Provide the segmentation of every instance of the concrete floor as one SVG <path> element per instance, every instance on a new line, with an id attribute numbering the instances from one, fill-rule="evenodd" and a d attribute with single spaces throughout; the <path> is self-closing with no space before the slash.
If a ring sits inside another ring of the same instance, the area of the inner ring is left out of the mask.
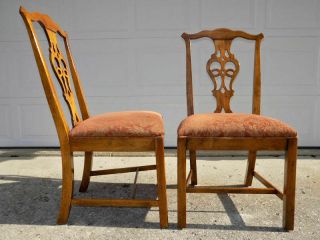
<path id="1" fill-rule="evenodd" d="M 170 156 L 166 158 L 169 210 L 169 229 L 159 230 L 158 209 L 73 207 L 70 214 L 68 225 L 59 226 L 55 223 L 59 206 L 61 187 L 61 164 L 60 157 L 55 155 L 44 156 L 35 154 L 24 155 L 2 154 L 0 158 L 0 240 L 39 239 L 148 239 L 305 239 L 320 239 L 320 156 L 300 156 L 298 160 L 296 225 L 294 231 L 285 233 L 281 227 L 282 219 L 282 202 L 274 195 L 196 194 L 188 194 L 187 207 L 187 218 L 188 228 L 183 230 L 177 230 L 176 221 L 177 217 L 176 190 L 176 157 Z M 242 183 L 246 166 L 245 157 L 202 157 L 198 159 L 199 184 L 208 185 L 235 184 Z M 80 183 L 83 161 L 81 156 L 76 156 L 75 161 L 75 196 L 120 197 L 130 196 L 134 179 L 134 173 L 106 176 L 93 177 L 87 193 L 81 194 L 77 190 Z M 150 164 L 154 163 L 154 157 L 96 156 L 93 168 L 98 169 L 137 165 Z M 282 188 L 283 178 L 283 157 L 261 157 L 257 162 L 257 170 L 276 185 Z M 148 197 L 155 197 L 155 171 L 140 172 L 138 180 L 137 198 Z M 253 185 L 260 186 L 255 181 Z"/>

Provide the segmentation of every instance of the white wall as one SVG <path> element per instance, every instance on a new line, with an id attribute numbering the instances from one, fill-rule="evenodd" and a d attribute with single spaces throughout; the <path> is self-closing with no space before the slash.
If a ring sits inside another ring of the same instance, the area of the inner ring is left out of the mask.
<path id="1" fill-rule="evenodd" d="M 0 0 L 0 146 L 57 146 L 58 143 L 52 119 L 46 102 L 25 27 L 18 11 L 19 5 L 24 5 L 28 10 L 46 12 L 61 25 L 70 34 L 71 46 L 79 73 L 83 83 L 91 114 L 113 111 L 140 109 L 159 111 L 164 115 L 166 131 L 166 146 L 176 146 L 176 131 L 178 124 L 186 115 L 185 86 L 185 46 L 180 36 L 183 31 L 196 32 L 200 30 L 221 27 L 240 29 L 253 33 L 263 32 L 265 36 L 262 46 L 262 110 L 263 114 L 283 119 L 299 130 L 300 146 L 320 146 L 320 88 L 319 84 L 320 1 L 314 0 L 163 0 L 82 0 L 28 1 Z M 196 112 L 212 111 L 216 105 L 211 94 L 212 84 L 205 71 L 205 62 L 209 59 L 213 46 L 207 40 L 192 44 L 195 48 L 193 54 Z M 233 49 L 241 64 L 239 76 L 235 81 L 236 94 L 232 100 L 232 110 L 249 112 L 251 108 L 252 70 L 251 45 L 243 41 L 235 41 Z"/>

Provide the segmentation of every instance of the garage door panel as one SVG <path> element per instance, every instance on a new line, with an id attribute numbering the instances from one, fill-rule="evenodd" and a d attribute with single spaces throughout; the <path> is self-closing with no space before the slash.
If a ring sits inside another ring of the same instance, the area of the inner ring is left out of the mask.
<path id="1" fill-rule="evenodd" d="M 162 85 L 173 87 L 177 87 L 181 86 L 181 80 L 184 79 L 184 73 L 183 69 L 185 65 L 185 61 L 181 58 L 182 52 L 180 51 L 161 50 L 157 50 L 152 52 L 148 51 L 137 53 L 136 57 L 137 69 L 136 76 L 138 88 L 142 86 L 154 86 L 155 88 Z"/>
<path id="2" fill-rule="evenodd" d="M 32 146 L 36 144 L 39 146 L 55 145 L 58 141 L 58 137 L 57 136 L 55 127 L 50 111 L 46 103 L 40 104 L 29 102 L 31 103 L 24 103 L 19 105 L 20 130 L 20 133 L 17 138 L 18 144 L 21 146 Z"/>
<path id="3" fill-rule="evenodd" d="M 203 0 L 199 2 L 201 3 L 200 14 L 201 28 L 226 27 L 252 28 L 255 26 L 255 2 L 257 1 L 251 0 L 244 0 L 240 1 L 234 0 L 229 1 L 211 0 Z"/>
<path id="4" fill-rule="evenodd" d="M 185 94 L 185 53 L 182 39 L 150 39 L 134 40 L 131 45 L 134 50 L 133 57 L 133 64 L 135 68 L 132 73 L 134 77 L 133 81 L 135 84 L 132 88 L 136 95 L 141 96 L 152 96 L 156 95 L 160 96 L 167 95 L 172 96 Z"/>
<path id="5" fill-rule="evenodd" d="M 135 17 L 136 15 L 135 26 L 136 30 L 153 30 L 179 30 L 184 29 L 189 27 L 189 23 L 188 6 L 187 1 L 183 0 L 165 0 L 161 1 L 153 0 L 137 0 L 135 4 Z"/>
<path id="6" fill-rule="evenodd" d="M 45 99 L 41 98 L 23 98 L 17 99 L 14 98 L 10 99 L 1 99 L 0 109 L 3 114 L 0 118 L 1 129 L 0 134 L 0 143 L 2 147 L 11 146 L 57 146 L 58 140 L 54 124 Z"/>
<path id="7" fill-rule="evenodd" d="M 0 139 L 4 139 L 10 138 L 11 132 L 11 121 L 10 116 L 11 118 L 10 104 L 0 104 L 0 113 L 1 111 L 0 118 L 0 127 L 1 125 L 0 132 Z"/>
<path id="8" fill-rule="evenodd" d="M 89 33 L 93 34 L 96 32 L 111 32 L 128 31 L 129 27 L 129 23 L 128 12 L 129 14 L 128 6 L 130 6 L 129 0 L 107 0 L 107 6 L 100 0 L 93 0 L 89 1 L 85 0 L 69 0 L 64 2 L 65 11 L 67 15 L 72 16 L 68 21 L 68 27 L 70 33 L 78 34 L 85 33 Z"/>
<path id="9" fill-rule="evenodd" d="M 317 134 L 314 128 L 316 124 L 317 115 L 316 117 L 317 109 L 317 96 L 303 97 L 290 97 L 292 98 L 277 96 L 271 98 L 267 98 L 263 100 L 263 107 L 262 111 L 265 115 L 280 119 L 286 122 L 292 126 L 297 129 L 299 137 L 299 144 L 307 146 L 317 146 L 316 142 L 317 138 Z"/>
<path id="10" fill-rule="evenodd" d="M 21 138 L 29 138 L 34 137 L 45 136 L 49 138 L 56 135 L 56 132 L 50 111 L 47 104 L 20 104 L 21 130 Z"/>
<path id="11" fill-rule="evenodd" d="M 129 63 L 128 40 L 120 40 L 116 41 L 112 40 L 102 40 L 87 40 L 83 41 L 77 40 L 72 40 L 72 51 L 75 59 L 77 59 L 76 64 L 84 89 L 85 93 L 87 97 L 94 96 L 111 96 L 119 94 L 123 95 L 122 89 L 131 84 L 129 73 Z"/>
<path id="12" fill-rule="evenodd" d="M 286 85 L 289 87 L 297 87 L 294 85 L 315 85 L 317 67 L 316 66 L 316 53 L 309 51 L 287 51 L 283 50 L 281 51 L 271 51 L 267 53 L 266 62 L 266 69 L 265 73 L 267 79 L 269 79 L 268 85 L 269 84 L 281 86 Z M 291 73 L 297 77 L 292 79 Z M 278 61 L 274 61 L 275 58 Z"/>
<path id="13" fill-rule="evenodd" d="M 107 53 L 78 54 L 80 59 L 83 59 L 77 64 L 77 68 L 82 69 L 82 71 L 79 71 L 80 77 L 82 81 L 85 92 L 87 96 L 100 96 L 113 95 L 116 93 L 121 93 L 122 89 L 129 85 L 128 80 L 128 55 L 124 52 L 111 52 Z"/>
<path id="14" fill-rule="evenodd" d="M 302 39 L 294 38 L 270 38 L 265 47 L 265 52 L 264 50 L 265 57 L 262 62 L 263 66 L 264 66 L 262 71 L 263 75 L 263 79 L 267 79 L 267 82 L 263 82 L 265 86 L 274 87 L 275 91 L 279 92 L 279 90 L 285 91 L 286 95 L 292 92 L 296 92 L 299 88 L 299 93 L 307 95 L 310 94 L 309 89 L 317 89 L 316 86 L 318 83 L 318 65 L 319 43 L 317 38 L 306 38 Z"/>
<path id="15" fill-rule="evenodd" d="M 15 72 L 14 73 L 14 68 L 12 68 L 12 58 L 11 58 L 9 53 L 4 49 L 6 49 L 4 45 L 0 43 L 0 93 L 1 97 L 9 97 L 13 95 L 13 82 L 9 80 L 13 79 L 17 79 L 12 76 Z"/>
<path id="16" fill-rule="evenodd" d="M 42 85 L 38 69 L 34 60 L 33 61 L 34 57 L 32 52 L 15 52 L 13 56 L 12 55 L 14 69 L 21 69 L 21 71 L 13 71 L 11 75 L 14 75 L 14 79 L 19 79 L 19 82 L 17 81 L 12 82 L 13 91 L 13 95 L 17 97 L 43 97 L 45 96 Z"/>
<path id="17" fill-rule="evenodd" d="M 320 6 L 319 1 L 315 0 L 300 1 L 298 0 L 285 0 L 279 1 L 275 0 L 267 1 L 267 6 L 266 10 L 267 14 L 266 25 L 267 28 L 294 28 L 298 29 L 305 28 L 320 28 L 320 20 L 318 14 L 320 10 Z"/>

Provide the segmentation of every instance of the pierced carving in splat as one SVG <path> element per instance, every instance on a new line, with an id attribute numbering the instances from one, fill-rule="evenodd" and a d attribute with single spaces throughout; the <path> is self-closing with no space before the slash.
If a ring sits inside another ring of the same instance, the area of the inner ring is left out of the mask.
<path id="1" fill-rule="evenodd" d="M 223 108 L 226 113 L 231 113 L 230 100 L 234 93 L 232 86 L 235 79 L 239 71 L 239 62 L 230 51 L 232 40 L 214 40 L 215 52 L 211 56 L 207 63 L 206 69 L 214 85 L 214 89 L 212 91 L 213 96 L 215 96 L 217 103 L 216 107 L 215 112 L 221 112 Z"/>
<path id="2" fill-rule="evenodd" d="M 67 104 L 71 114 L 71 118 L 73 126 L 75 126 L 79 121 L 80 123 L 80 118 L 78 113 L 77 110 L 73 93 L 71 88 L 70 81 L 69 73 L 67 65 L 62 53 L 59 48 L 56 37 L 56 35 L 48 34 L 49 35 L 50 43 L 50 49 L 49 47 L 50 55 L 50 61 L 55 74 L 57 78 L 62 89 L 64 98 Z"/>

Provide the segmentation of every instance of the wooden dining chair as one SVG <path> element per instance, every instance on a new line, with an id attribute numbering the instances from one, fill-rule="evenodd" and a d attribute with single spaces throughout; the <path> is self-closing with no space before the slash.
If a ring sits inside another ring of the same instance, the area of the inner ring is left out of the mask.
<path id="1" fill-rule="evenodd" d="M 297 147 L 297 134 L 295 130 L 286 124 L 278 120 L 260 115 L 261 80 L 260 65 L 260 45 L 264 34 L 253 35 L 240 31 L 234 31 L 227 29 L 217 29 L 210 31 L 203 31 L 193 34 L 182 33 L 186 46 L 186 77 L 187 109 L 188 117 L 181 122 L 178 131 L 178 214 L 178 228 L 186 228 L 186 193 L 231 193 L 254 194 L 274 194 L 283 201 L 283 227 L 287 230 L 293 230 L 294 226 L 295 196 L 296 163 Z M 235 186 L 197 186 L 197 177 L 196 154 L 197 150 L 248 150 L 247 169 L 244 184 Z M 213 83 L 212 93 L 216 100 L 216 108 L 214 113 L 194 114 L 191 57 L 191 40 L 206 38 L 212 39 L 214 46 L 214 51 L 207 63 L 206 70 Z M 231 51 L 231 45 L 234 38 L 241 38 L 254 41 L 255 45 L 254 61 L 252 114 L 232 113 L 230 106 L 230 100 L 234 93 L 233 83 L 240 69 L 239 62 Z M 256 154 L 261 150 L 285 150 L 284 185 L 283 193 L 255 170 Z M 251 188 L 253 177 L 262 183 L 267 188 Z M 190 161 L 190 173 L 186 176 L 186 153 L 189 149 Z"/>
<path id="2" fill-rule="evenodd" d="M 57 221 L 58 225 L 67 223 L 70 210 L 72 205 L 89 206 L 146 207 L 159 206 L 160 222 L 160 228 L 166 228 L 168 224 L 167 204 L 163 140 L 164 132 L 163 121 L 160 113 L 143 111 L 121 112 L 106 113 L 101 115 L 90 117 L 78 74 L 70 50 L 68 35 L 47 15 L 35 12 L 32 13 L 20 6 L 20 13 L 25 23 L 29 36 L 43 86 L 56 128 L 59 139 L 62 159 L 62 188 L 60 212 Z M 157 176 L 157 187 L 158 199 L 105 199 L 73 198 L 74 174 L 73 151 L 81 151 L 85 153 L 83 176 L 79 192 L 86 192 L 91 176 L 132 172 L 156 170 Z M 102 170 L 92 170 L 92 159 L 94 151 L 117 151 L 121 152 L 154 151 L 156 155 L 156 164 L 152 165 Z M 49 46 L 49 58 L 54 76 L 51 76 L 32 22 L 38 22 L 45 32 Z M 58 81 L 62 89 L 63 97 L 71 114 L 72 127 L 69 127 L 53 81 L 55 77 Z M 67 61 L 58 43 L 58 34 L 63 40 L 67 57 Z M 71 80 L 73 83 L 81 114 L 77 110 L 76 99 L 71 86 Z"/>

